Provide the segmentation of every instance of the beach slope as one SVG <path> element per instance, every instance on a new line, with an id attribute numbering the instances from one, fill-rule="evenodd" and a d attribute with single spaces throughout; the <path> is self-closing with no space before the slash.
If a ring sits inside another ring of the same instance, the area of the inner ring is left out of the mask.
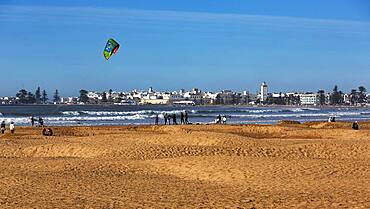
<path id="1" fill-rule="evenodd" d="M 134 126 L 112 127 L 53 127 L 55 136 L 47 137 L 41 135 L 42 130 L 38 128 L 19 127 L 13 135 L 9 133 L 0 136 L 0 208 L 132 208 L 136 207 L 173 208 L 223 207 L 264 208 L 370 208 L 370 123 L 361 123 L 359 132 L 352 130 L 349 123 L 309 123 L 303 124 L 268 125 L 210 125 L 176 126 Z"/>

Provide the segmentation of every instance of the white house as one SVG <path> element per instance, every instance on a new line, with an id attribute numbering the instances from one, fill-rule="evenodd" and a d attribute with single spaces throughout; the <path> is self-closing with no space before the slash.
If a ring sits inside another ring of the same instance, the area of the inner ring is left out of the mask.
<path id="1" fill-rule="evenodd" d="M 304 93 L 299 95 L 300 97 L 300 101 L 301 105 L 317 105 L 319 102 L 318 94 L 316 93 Z"/>

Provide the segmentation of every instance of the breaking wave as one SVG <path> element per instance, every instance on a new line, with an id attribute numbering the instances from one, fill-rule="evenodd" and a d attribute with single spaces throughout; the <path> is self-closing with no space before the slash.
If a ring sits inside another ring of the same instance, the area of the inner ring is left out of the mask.
<path id="1" fill-rule="evenodd" d="M 154 122 L 154 118 L 158 115 L 162 123 L 165 114 L 177 114 L 178 123 L 180 120 L 179 113 L 187 111 L 189 115 L 190 122 L 199 123 L 207 123 L 213 121 L 219 115 L 225 115 L 228 119 L 228 123 L 272 123 L 281 120 L 297 120 L 302 122 L 306 121 L 325 120 L 331 116 L 335 116 L 340 120 L 370 120 L 370 108 L 325 108 L 321 109 L 317 108 L 295 107 L 294 108 L 286 107 L 254 107 L 250 108 L 246 107 L 231 107 L 227 106 L 197 107 L 186 108 L 172 107 L 154 107 L 150 109 L 146 106 L 144 111 L 139 106 L 130 111 L 124 108 L 111 110 L 105 107 L 90 109 L 86 107 L 83 109 L 67 107 L 71 110 L 60 110 L 47 113 L 43 116 L 46 125 L 113 125 L 136 124 L 149 124 Z M 18 125 L 30 125 L 30 120 L 29 115 L 36 115 L 29 112 L 20 114 L 14 110 L 5 112 L 2 110 L 0 114 L 0 120 L 5 120 L 7 123 L 14 122 Z"/>
<path id="2" fill-rule="evenodd" d="M 61 112 L 62 115 L 75 116 L 83 115 L 96 116 L 117 116 L 136 115 L 154 115 L 175 114 L 179 114 L 186 111 L 189 113 L 194 113 L 197 111 L 193 110 L 190 111 L 186 110 L 176 110 L 166 111 L 146 110 L 143 110 L 139 111 L 65 111 Z"/>
<path id="3" fill-rule="evenodd" d="M 262 113 L 278 113 L 293 112 L 291 113 L 299 112 L 312 111 L 310 112 L 316 111 L 320 111 L 320 109 L 316 108 L 293 108 L 287 109 L 289 108 L 285 108 L 281 109 L 222 109 L 204 110 L 200 110 L 196 112 L 201 113 L 217 113 L 221 112 L 234 113 L 239 113 L 237 112 L 244 113 L 253 113 L 257 114 Z"/>

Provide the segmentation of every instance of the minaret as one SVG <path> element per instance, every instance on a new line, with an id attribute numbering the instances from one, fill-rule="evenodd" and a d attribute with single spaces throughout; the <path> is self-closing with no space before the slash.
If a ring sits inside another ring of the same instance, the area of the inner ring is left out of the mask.
<path id="1" fill-rule="evenodd" d="M 261 88 L 260 93 L 261 97 L 261 101 L 264 102 L 267 100 L 268 92 L 268 84 L 267 86 L 266 82 L 263 82 L 261 85 L 260 90 Z"/>

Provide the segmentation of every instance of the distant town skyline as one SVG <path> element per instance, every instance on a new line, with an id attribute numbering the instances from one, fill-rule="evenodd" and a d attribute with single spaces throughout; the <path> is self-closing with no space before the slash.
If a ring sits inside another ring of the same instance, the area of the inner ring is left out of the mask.
<path id="1" fill-rule="evenodd" d="M 13 1 L 0 1 L 0 44 L 4 50 L 0 50 L 1 96 L 13 96 L 21 87 L 33 92 L 39 85 L 50 94 L 57 88 L 62 96 L 76 96 L 80 89 L 102 91 L 111 89 L 118 90 L 146 89 L 151 86 L 159 91 L 197 88 L 215 91 L 226 89 L 237 91 L 247 90 L 253 93 L 258 92 L 260 83 L 266 81 L 274 92 L 330 90 L 336 85 L 346 92 L 361 85 L 366 87 L 370 86 L 370 2 L 363 0 L 328 0 L 324 2 L 317 0 L 297 2 L 293 0 L 240 1 L 212 0 L 196 1 L 142 0 L 133 2 L 124 0 L 104 2 L 95 0 L 77 2 L 72 0 L 60 1 L 23 0 Z M 117 55 L 106 61 L 103 56 L 103 49 L 107 39 L 113 37 L 122 45 Z"/>
<path id="2" fill-rule="evenodd" d="M 277 92 L 269 91 L 268 83 L 264 82 L 260 84 L 260 91 L 255 94 L 249 91 L 237 92 L 230 90 L 225 90 L 213 92 L 203 89 L 194 88 L 191 90 L 182 89 L 178 91 L 157 91 L 151 87 L 146 90 L 118 91 L 111 90 L 101 92 L 83 89 L 79 91 L 79 97 L 61 97 L 58 90 L 56 89 L 51 99 L 47 92 L 39 87 L 35 93 L 23 89 L 18 92 L 15 97 L 0 97 L 0 104 L 4 105 L 35 104 L 69 104 L 67 105 L 78 104 L 82 105 L 89 104 L 98 105 L 102 104 L 119 105 L 206 105 L 292 105 L 296 106 L 303 105 L 322 106 L 326 105 L 365 106 L 370 106 L 370 94 L 367 93 L 366 87 L 362 86 L 353 89 L 349 92 L 343 91 L 335 86 L 332 91 L 326 92 L 322 90 L 307 92 L 301 92 L 297 91 L 289 92 Z"/>

